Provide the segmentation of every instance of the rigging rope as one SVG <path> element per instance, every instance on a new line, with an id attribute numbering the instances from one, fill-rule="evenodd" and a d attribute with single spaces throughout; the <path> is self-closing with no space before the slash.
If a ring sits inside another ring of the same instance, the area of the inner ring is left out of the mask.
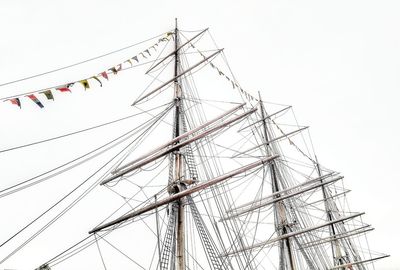
<path id="1" fill-rule="evenodd" d="M 106 267 L 104 259 L 101 251 L 100 248 L 97 238 L 96 234 L 94 235 L 97 248 L 99 252 L 100 257 L 105 270 L 107 270 L 107 267 Z"/>
<path id="2" fill-rule="evenodd" d="M 127 116 L 101 124 L 84 129 L 79 130 L 65 134 L 38 141 L 21 145 L 13 147 L 6 149 L 0 150 L 0 153 L 2 153 L 14 150 L 31 146 L 58 139 L 88 131 L 101 127 L 111 124 L 115 123 L 134 117 L 148 112 L 169 104 L 170 102 L 164 104 L 145 111 L 134 114 Z"/>
<path id="3" fill-rule="evenodd" d="M 164 32 L 162 33 L 147 39 L 116 50 L 97 56 L 83 60 L 83 61 L 78 62 L 65 66 L 48 71 L 29 76 L 12 81 L 7 82 L 0 84 L 0 88 L 1 87 L 19 82 L 38 77 L 56 72 L 76 66 L 82 64 L 108 56 L 113 54 L 130 48 L 146 42 L 159 37 L 169 32 Z"/>
<path id="4" fill-rule="evenodd" d="M 25 241 L 4 258 L 0 262 L 0 264 L 6 261 L 31 241 L 37 236 L 50 226 L 63 215 L 81 200 L 85 196 L 91 191 L 92 191 L 97 184 L 101 181 L 101 178 L 97 180 L 86 190 L 60 213 L 35 233 L 35 234 Z M 54 204 L 45 211 L 8 239 L 0 245 L 1 247 L 14 238 L 30 226 L 39 219 L 46 214 L 63 201 L 87 182 L 96 174 L 110 163 L 119 155 L 129 147 L 133 142 L 125 147 L 99 168 L 91 175 L 78 185 L 70 191 Z M 159 119 L 155 119 L 155 122 L 148 128 L 150 128 L 164 115 L 170 110 L 171 106 L 159 114 Z"/>
<path id="5" fill-rule="evenodd" d="M 52 169 L 35 176 L 31 178 L 18 183 L 1 190 L 0 191 L 0 198 L 7 196 L 16 192 L 32 186 L 39 183 L 49 179 L 79 165 L 85 161 L 83 161 L 75 165 L 72 165 L 68 168 L 63 169 L 62 171 L 58 172 L 48 175 L 49 174 L 69 165 L 81 159 L 86 157 L 95 152 L 113 143 L 127 135 L 134 130 L 130 130 L 122 135 L 110 141 L 105 144 L 78 157 Z M 32 183 L 29 183 L 45 175 L 49 176 L 47 176 Z M 142 113 L 146 113 L 151 110 L 161 107 L 162 106 L 158 106 Z M 102 153 L 107 150 L 103 150 L 103 152 L 97 154 L 90 158 L 90 159 Z M 169 103 L 162 105 L 163 107 Z"/>

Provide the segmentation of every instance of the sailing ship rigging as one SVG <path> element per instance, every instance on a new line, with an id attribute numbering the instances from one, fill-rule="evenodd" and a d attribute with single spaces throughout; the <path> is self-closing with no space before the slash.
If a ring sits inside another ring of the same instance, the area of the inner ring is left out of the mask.
<path id="1" fill-rule="evenodd" d="M 110 191 L 124 202 L 114 211 L 103 215 L 96 224 L 90 224 L 89 234 L 77 242 L 43 260 L 36 269 L 66 269 L 99 266 L 109 269 L 201 269 L 277 269 L 281 270 L 314 269 L 374 269 L 374 262 L 388 256 L 370 250 L 366 235 L 374 229 L 362 220 L 363 212 L 351 212 L 346 197 L 349 191 L 343 185 L 343 175 L 320 164 L 312 148 L 307 127 L 298 125 L 289 106 L 265 102 L 260 93 L 256 96 L 244 90 L 231 74 L 219 67 L 227 63 L 222 49 L 202 49 L 201 41 L 210 30 L 206 29 L 187 37 L 176 25 L 174 29 L 163 34 L 165 46 L 154 60 L 148 60 L 146 73 L 152 77 L 151 83 L 133 102 L 131 106 L 141 112 L 128 117 L 135 119 L 135 126 L 115 139 L 70 163 L 65 163 L 55 170 L 1 190 L 0 196 L 5 197 L 38 184 L 43 185 L 50 179 L 114 148 L 119 150 L 91 175 L 42 214 L 1 242 L 1 249 L 6 250 L 0 264 L 19 256 L 21 248 L 28 248 L 29 244 L 90 193 L 100 189 Z M 65 200 L 70 203 L 20 244 L 12 245 L 35 223 L 51 213 L 54 207 Z M 205 97 L 195 78 L 200 77 L 208 81 L 212 72 L 225 80 L 207 93 L 212 97 Z M 164 53 L 164 48 L 170 48 L 172 52 Z"/>

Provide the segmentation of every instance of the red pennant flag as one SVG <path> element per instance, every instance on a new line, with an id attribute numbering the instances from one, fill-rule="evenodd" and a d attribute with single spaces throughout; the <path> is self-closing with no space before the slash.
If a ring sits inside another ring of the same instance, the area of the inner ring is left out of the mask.
<path id="1" fill-rule="evenodd" d="M 71 90 L 67 87 L 62 87 L 58 88 L 55 88 L 61 92 L 71 92 Z"/>
<path id="2" fill-rule="evenodd" d="M 27 95 L 28 99 L 29 98 L 34 102 L 41 108 L 42 108 L 44 107 L 42 103 L 38 100 L 34 94 Z"/>
<path id="3" fill-rule="evenodd" d="M 108 78 L 109 80 L 108 75 L 106 71 L 103 72 L 99 74 L 104 78 L 108 80 Z"/>
<path id="4" fill-rule="evenodd" d="M 12 98 L 14 99 L 9 99 L 10 102 L 15 105 L 19 106 L 21 110 L 21 103 L 19 99 L 20 98 Z"/>

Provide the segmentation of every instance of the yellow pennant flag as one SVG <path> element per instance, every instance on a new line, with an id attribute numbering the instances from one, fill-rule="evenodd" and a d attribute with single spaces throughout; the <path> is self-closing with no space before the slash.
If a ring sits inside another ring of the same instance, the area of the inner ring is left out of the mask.
<path id="1" fill-rule="evenodd" d="M 89 84 L 87 79 L 83 79 L 85 80 L 81 80 L 80 82 L 83 86 L 85 90 L 90 88 Z"/>
<path id="2" fill-rule="evenodd" d="M 129 59 L 123 62 L 128 62 L 131 66 L 132 68 L 133 64 L 132 61 Z"/>
<path id="3" fill-rule="evenodd" d="M 54 102 L 54 97 L 51 91 L 52 90 L 47 90 L 40 92 L 40 93 L 45 95 L 48 100 L 53 100 Z"/>

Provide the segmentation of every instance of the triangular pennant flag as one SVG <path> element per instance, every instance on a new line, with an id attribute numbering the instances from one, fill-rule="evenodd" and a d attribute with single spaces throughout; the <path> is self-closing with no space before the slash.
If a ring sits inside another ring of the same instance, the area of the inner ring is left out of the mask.
<path id="1" fill-rule="evenodd" d="M 69 85 L 57 88 L 55 88 L 61 92 L 71 92 L 71 91 L 68 86 Z"/>
<path id="2" fill-rule="evenodd" d="M 90 89 L 89 83 L 88 83 L 87 79 L 83 79 L 85 80 L 78 81 L 81 83 L 85 90 L 88 89 Z"/>
<path id="3" fill-rule="evenodd" d="M 137 56 L 133 56 L 135 57 L 130 58 L 136 61 L 136 62 L 140 62 L 139 61 Z"/>
<path id="4" fill-rule="evenodd" d="M 108 70 L 112 71 L 115 76 L 118 72 L 116 68 L 114 67 L 113 67 L 109 69 Z"/>
<path id="5" fill-rule="evenodd" d="M 157 46 L 158 48 L 159 44 L 157 43 L 156 43 L 152 46 Z M 156 51 L 156 48 L 155 49 Z"/>
<path id="6" fill-rule="evenodd" d="M 219 75 L 223 75 L 225 74 L 221 71 L 219 70 L 218 69 Z"/>
<path id="7" fill-rule="evenodd" d="M 225 77 L 228 81 L 232 81 L 231 80 L 226 74 Z"/>
<path id="8" fill-rule="evenodd" d="M 116 71 L 121 71 L 122 69 L 122 64 L 119 64 L 116 69 L 118 70 Z"/>
<path id="9" fill-rule="evenodd" d="M 48 90 L 44 91 L 40 92 L 40 93 L 45 95 L 48 100 L 53 100 L 54 102 L 54 98 L 52 93 L 51 90 Z"/>
<path id="10" fill-rule="evenodd" d="M 140 54 L 141 55 L 145 58 L 147 59 L 147 58 L 142 51 Z"/>
<path id="11" fill-rule="evenodd" d="M 34 102 L 41 108 L 42 108 L 44 107 L 42 103 L 38 100 L 34 94 L 27 95 L 28 99 L 29 98 Z"/>
<path id="12" fill-rule="evenodd" d="M 124 62 L 124 63 L 127 62 L 131 65 L 132 68 L 133 64 L 131 60 L 129 59 L 125 61 Z"/>
<path id="13" fill-rule="evenodd" d="M 104 78 L 108 80 L 108 78 L 109 80 L 108 75 L 106 71 L 103 72 L 99 74 Z"/>
<path id="14" fill-rule="evenodd" d="M 147 49 L 143 52 L 150 54 L 148 55 L 151 56 L 150 51 L 149 53 L 149 49 Z"/>
<path id="15" fill-rule="evenodd" d="M 210 62 L 210 66 L 213 68 L 215 68 L 215 65 L 214 64 Z"/>
<path id="16" fill-rule="evenodd" d="M 101 87 L 102 87 L 102 82 L 95 76 L 92 77 L 92 78 L 99 82 Z"/>
<path id="17" fill-rule="evenodd" d="M 19 99 L 20 98 L 12 98 L 14 99 L 9 99 L 10 102 L 15 105 L 19 106 L 21 110 L 21 103 Z"/>

